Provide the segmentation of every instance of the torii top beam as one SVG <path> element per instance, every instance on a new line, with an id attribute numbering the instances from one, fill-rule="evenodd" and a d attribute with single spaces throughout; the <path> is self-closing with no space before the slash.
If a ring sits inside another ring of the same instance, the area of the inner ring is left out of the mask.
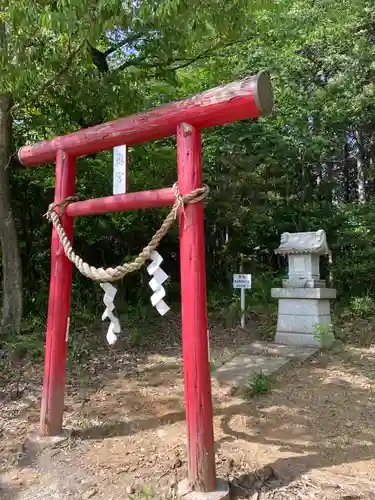
<path id="1" fill-rule="evenodd" d="M 226 84 L 185 99 L 157 107 L 148 112 L 119 119 L 31 145 L 20 148 L 18 155 L 20 162 L 26 166 L 34 166 L 54 162 L 56 158 L 56 154 L 59 150 L 76 157 L 107 150 L 119 145 L 125 144 L 129 146 L 174 135 L 179 124 L 186 122 L 200 129 L 224 124 L 248 118 L 254 118 L 271 113 L 274 101 L 272 89 L 269 77 L 263 71 L 256 75 L 247 77 L 241 80 Z"/>

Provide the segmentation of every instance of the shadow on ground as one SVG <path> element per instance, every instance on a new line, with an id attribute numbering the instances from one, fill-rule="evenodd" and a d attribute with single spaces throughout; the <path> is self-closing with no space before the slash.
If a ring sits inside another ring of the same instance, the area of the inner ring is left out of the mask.
<path id="1" fill-rule="evenodd" d="M 215 408 L 216 442 L 217 451 L 235 446 L 250 454 L 253 446 L 273 449 L 275 454 L 284 455 L 271 461 L 259 471 L 241 475 L 235 481 L 237 498 L 244 498 L 263 484 L 269 483 L 269 488 L 278 488 L 315 469 L 368 461 L 375 458 L 375 394 L 371 391 L 372 375 L 366 369 L 372 365 L 372 358 L 366 359 L 358 354 L 354 356 L 359 364 L 358 368 L 347 367 L 341 358 L 332 361 L 329 365 L 329 376 L 323 376 L 322 366 L 326 365 L 325 361 L 312 363 L 308 366 L 297 368 L 287 384 L 282 379 L 270 394 L 256 397 L 250 401 Z M 179 410 L 170 412 L 165 415 L 125 421 L 118 419 L 96 426 L 75 430 L 75 435 L 81 439 L 104 439 L 115 436 L 129 436 L 142 431 L 149 431 L 185 420 L 183 397 L 170 396 L 159 402 L 161 406 L 178 406 Z M 144 399 L 143 404 L 147 414 L 151 414 L 154 402 Z M 147 384 L 146 380 L 141 380 L 137 398 L 141 398 L 143 384 Z M 123 394 L 123 404 L 127 406 L 127 395 Z"/>
<path id="2" fill-rule="evenodd" d="M 16 496 L 16 492 L 7 485 L 4 485 L 4 484 L 0 482 L 0 500 L 15 500 Z"/>

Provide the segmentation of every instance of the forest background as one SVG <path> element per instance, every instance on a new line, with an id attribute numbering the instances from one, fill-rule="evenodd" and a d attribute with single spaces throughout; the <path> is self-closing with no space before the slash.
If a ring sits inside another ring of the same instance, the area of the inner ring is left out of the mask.
<path id="1" fill-rule="evenodd" d="M 18 163 L 16 151 L 21 146 L 145 110 L 263 70 L 270 74 L 275 94 L 275 108 L 272 116 L 253 121 L 248 120 L 203 131 L 204 181 L 211 187 L 205 210 L 206 260 L 209 313 L 238 317 L 238 298 L 232 290 L 232 274 L 242 266 L 253 276 L 253 289 L 248 293 L 247 316 L 274 313 L 276 305 L 271 298 L 271 287 L 280 285 L 287 264 L 274 254 L 283 232 L 326 230 L 333 263 L 323 262 L 322 273 L 338 291 L 336 317 L 371 319 L 375 312 L 375 6 L 368 0 L 292 0 L 199 0 L 119 1 L 59 0 L 51 1 L 7 0 L 0 9 L 0 223 L 3 320 L 2 343 L 28 355 L 42 352 L 49 290 L 51 227 L 43 216 L 54 195 L 54 165 L 25 169 Z M 96 266 L 110 266 L 132 259 L 146 244 L 167 213 L 167 208 L 82 218 L 75 222 L 74 248 L 84 259 Z M 176 154 L 174 137 L 129 148 L 129 192 L 170 186 L 176 181 Z M 83 200 L 112 194 L 112 150 L 78 159 L 77 195 Z M 119 314 L 136 323 L 153 313 L 149 301 L 148 277 L 145 270 L 123 280 L 117 300 Z M 74 272 L 72 301 L 73 325 L 88 325 L 103 312 L 101 287 Z M 167 286 L 167 301 L 179 308 L 179 246 L 177 225 L 163 241 L 160 250 L 170 279 Z"/>

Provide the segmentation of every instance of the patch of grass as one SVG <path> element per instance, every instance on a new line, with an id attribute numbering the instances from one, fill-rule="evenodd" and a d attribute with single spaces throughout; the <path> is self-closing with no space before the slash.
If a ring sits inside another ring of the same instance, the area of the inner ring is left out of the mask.
<path id="1" fill-rule="evenodd" d="M 129 496 L 129 500 L 150 500 L 156 498 L 155 494 L 152 487 L 150 486 L 143 486 L 137 495 L 138 496 L 131 495 Z"/>
<path id="2" fill-rule="evenodd" d="M 255 394 L 264 394 L 270 392 L 272 386 L 274 382 L 274 378 L 270 376 L 262 373 L 260 373 L 255 375 L 251 381 L 250 386 Z"/>
<path id="3" fill-rule="evenodd" d="M 130 329 L 130 344 L 135 347 L 145 347 L 147 344 L 149 339 L 147 333 L 143 329 L 136 326 L 132 326 Z"/>
<path id="4" fill-rule="evenodd" d="M 342 318 L 346 320 L 351 319 L 365 318 L 363 319 L 372 318 L 375 314 L 375 302 L 373 298 L 369 296 L 364 296 L 360 297 L 352 297 L 341 312 Z"/>
<path id="5" fill-rule="evenodd" d="M 266 374 L 261 373 L 257 374 L 254 374 L 246 388 L 243 392 L 243 397 L 246 399 L 250 399 L 256 395 L 269 393 L 274 383 L 274 378 Z"/>
<path id="6" fill-rule="evenodd" d="M 30 361 L 34 361 L 39 359 L 43 356 L 44 350 L 45 336 L 40 329 L 23 329 L 20 334 L 5 334 L 1 340 L 1 345 L 4 360 L 13 361 L 19 361 L 23 360 Z"/>
<path id="7" fill-rule="evenodd" d="M 141 497 L 142 497 L 146 500 L 148 500 L 152 498 L 154 498 L 154 492 L 152 488 L 147 486 L 143 486 L 140 492 Z"/>
<path id="8" fill-rule="evenodd" d="M 332 324 L 314 324 L 313 327 L 314 334 L 313 335 L 315 339 L 319 342 L 322 348 L 327 349 L 331 348 L 335 339 L 334 330 Z"/>

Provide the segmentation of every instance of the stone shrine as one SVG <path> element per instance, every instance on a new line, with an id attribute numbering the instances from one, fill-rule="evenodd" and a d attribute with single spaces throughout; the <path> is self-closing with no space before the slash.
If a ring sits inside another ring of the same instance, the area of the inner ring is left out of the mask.
<path id="1" fill-rule="evenodd" d="M 276 344 L 308 346 L 320 346 L 321 344 L 317 335 L 331 324 L 330 300 L 336 298 L 336 289 L 326 288 L 325 280 L 320 279 L 319 263 L 321 255 L 330 255 L 327 243 L 325 230 L 320 230 L 315 232 L 289 233 L 283 233 L 281 237 L 281 243 L 274 253 L 288 256 L 288 279 L 282 280 L 282 288 L 272 288 L 272 297 L 279 299 L 277 329 L 275 339 Z"/>

